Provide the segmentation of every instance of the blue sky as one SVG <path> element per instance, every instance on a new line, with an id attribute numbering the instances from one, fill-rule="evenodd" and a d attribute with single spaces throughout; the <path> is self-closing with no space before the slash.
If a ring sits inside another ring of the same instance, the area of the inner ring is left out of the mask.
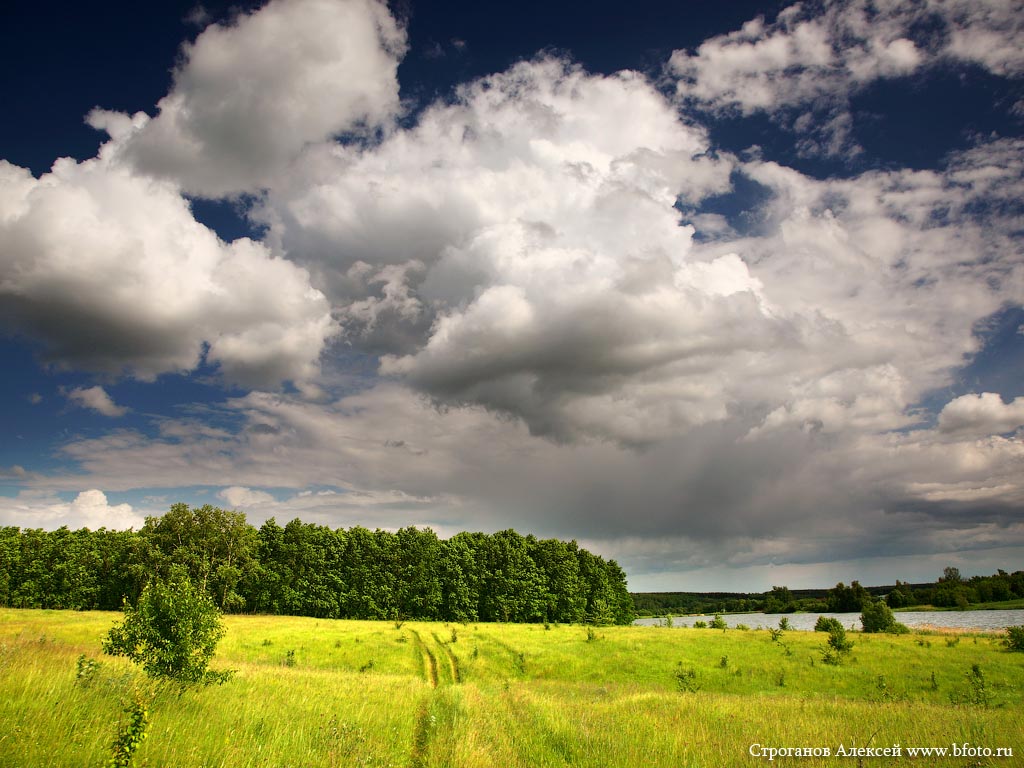
<path id="1" fill-rule="evenodd" d="M 1024 551 L 1024 308 L 1021 201 L 1024 197 L 1024 10 L 1019 2 L 655 3 L 391 3 L 363 0 L 279 0 L 266 4 L 68 4 L 61 12 L 22 4 L 4 22 L 2 97 L 10 116 L 0 127 L 0 524 L 28 527 L 136 527 L 177 500 L 242 509 L 255 525 L 272 516 L 339 526 L 430 525 L 441 533 L 505 528 L 578 540 L 623 564 L 633 589 L 739 589 L 932 579 L 948 564 L 970 573 L 1020 568 Z"/>

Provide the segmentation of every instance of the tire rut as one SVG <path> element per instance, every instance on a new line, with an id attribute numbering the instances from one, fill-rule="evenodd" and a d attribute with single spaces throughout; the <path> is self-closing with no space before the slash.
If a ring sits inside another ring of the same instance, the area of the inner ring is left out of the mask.
<path id="1" fill-rule="evenodd" d="M 448 645 L 441 640 L 437 633 L 431 633 L 439 648 L 443 651 L 451 671 L 452 682 L 455 684 L 461 683 L 461 674 L 458 660 Z"/>
<path id="2" fill-rule="evenodd" d="M 438 668 L 436 656 L 423 641 L 419 634 L 416 630 L 410 629 L 416 645 L 420 651 L 423 662 L 425 678 L 430 684 L 432 688 L 438 688 Z"/>

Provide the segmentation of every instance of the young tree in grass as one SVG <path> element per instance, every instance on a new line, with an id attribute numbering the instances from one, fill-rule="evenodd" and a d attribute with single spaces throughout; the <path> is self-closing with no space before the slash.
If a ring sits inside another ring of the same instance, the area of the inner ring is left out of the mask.
<path id="1" fill-rule="evenodd" d="M 123 622 L 111 629 L 102 644 L 105 654 L 124 656 L 141 665 L 149 677 L 173 680 L 185 684 L 223 683 L 231 673 L 210 671 L 208 667 L 219 641 L 225 632 L 219 611 L 208 594 L 195 588 L 182 569 L 174 568 L 167 580 L 153 580 L 144 589 L 136 606 L 125 605 Z"/>

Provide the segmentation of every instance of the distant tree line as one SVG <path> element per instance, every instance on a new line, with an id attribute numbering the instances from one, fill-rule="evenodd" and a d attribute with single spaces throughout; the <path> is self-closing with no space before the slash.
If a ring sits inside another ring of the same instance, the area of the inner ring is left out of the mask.
<path id="1" fill-rule="evenodd" d="M 860 612 L 875 599 L 883 599 L 891 609 L 924 606 L 968 608 L 973 605 L 1024 599 L 1024 570 L 1011 573 L 1001 570 L 990 576 L 976 576 L 964 580 L 956 568 L 950 566 L 936 582 L 911 584 L 897 580 L 895 585 L 864 587 L 856 580 L 848 586 L 841 582 L 831 589 L 791 590 L 784 586 L 774 586 L 769 592 L 759 593 L 633 593 L 633 599 L 638 616 L 681 614 L 745 612 L 786 613 L 798 611 L 819 612 Z"/>
<path id="2" fill-rule="evenodd" d="M 0 528 L 0 604 L 7 607 L 117 610 L 126 599 L 134 605 L 150 578 L 168 575 L 174 566 L 184 567 L 192 581 L 224 611 L 297 615 L 334 618 L 629 624 L 635 615 L 624 572 L 614 560 L 606 560 L 570 542 L 524 536 L 511 529 L 494 533 L 461 533 L 442 541 L 432 529 L 409 527 L 393 532 L 356 527 L 335 529 L 294 519 L 281 528 L 272 518 L 257 529 L 247 523 L 244 514 L 208 506 L 193 509 L 177 503 L 163 517 L 148 517 L 141 531 Z"/>

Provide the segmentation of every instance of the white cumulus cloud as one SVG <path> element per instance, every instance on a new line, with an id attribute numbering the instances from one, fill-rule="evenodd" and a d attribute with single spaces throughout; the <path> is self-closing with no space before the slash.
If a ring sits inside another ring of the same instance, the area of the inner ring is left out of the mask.
<path id="1" fill-rule="evenodd" d="M 152 120 L 141 119 L 120 148 L 124 157 L 143 172 L 175 180 L 189 193 L 212 197 L 260 190 L 290 163 L 305 146 L 344 132 L 371 132 L 389 125 L 399 111 L 397 67 L 405 48 L 405 35 L 381 0 L 273 0 L 254 13 L 237 17 L 231 24 L 212 24 L 183 49 L 172 89 L 157 105 L 159 112 Z M 92 124 L 111 130 L 109 116 L 97 112 Z"/>
<path id="2" fill-rule="evenodd" d="M 51 492 L 35 490 L 23 491 L 14 498 L 0 497 L 0 522 L 5 525 L 29 528 L 55 529 L 62 526 L 72 529 L 87 528 L 94 530 L 104 527 L 111 530 L 138 529 L 144 524 L 144 517 L 134 510 L 130 504 L 111 505 L 103 491 L 96 489 L 80 491 L 71 502 L 64 502 Z"/>
<path id="3" fill-rule="evenodd" d="M 36 179 L 26 170 L 0 160 L 0 298 L 0 324 L 43 341 L 45 358 L 58 365 L 115 375 L 128 374 L 148 381 L 165 372 L 184 372 L 198 367 L 202 354 L 230 380 L 250 385 L 275 386 L 284 380 L 309 381 L 317 375 L 320 354 L 336 329 L 325 297 L 310 284 L 308 273 L 289 261 L 273 256 L 264 245 L 245 238 L 227 244 L 193 218 L 188 204 L 173 184 L 133 174 L 102 151 L 98 158 L 79 163 L 67 158 L 56 161 L 52 171 Z"/>
<path id="4" fill-rule="evenodd" d="M 246 509 L 275 502 L 275 497 L 267 492 L 240 486 L 232 486 L 223 489 L 217 494 L 226 504 L 235 509 Z"/>
<path id="5" fill-rule="evenodd" d="M 68 400 L 84 408 L 88 408 L 108 417 L 121 417 L 129 410 L 122 406 L 118 406 L 101 386 L 94 386 L 89 388 L 77 388 L 70 390 L 67 394 Z"/>
<path id="6" fill-rule="evenodd" d="M 987 392 L 983 393 L 963 395 L 946 404 L 939 415 L 938 426 L 941 432 L 964 436 L 986 436 L 1012 432 L 1024 425 L 1024 398 L 1017 398 L 1007 403 L 996 393 Z"/>

